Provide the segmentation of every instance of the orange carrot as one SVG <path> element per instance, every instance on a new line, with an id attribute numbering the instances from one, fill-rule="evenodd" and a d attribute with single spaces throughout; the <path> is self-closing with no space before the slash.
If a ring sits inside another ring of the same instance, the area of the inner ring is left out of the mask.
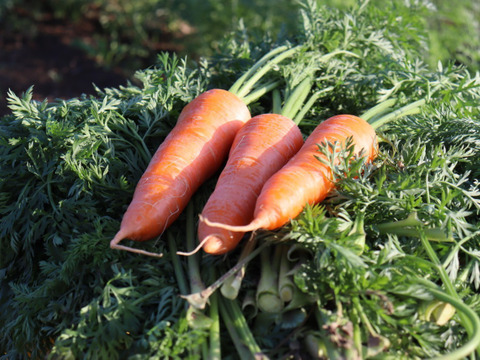
<path id="1" fill-rule="evenodd" d="M 254 117 L 245 124 L 236 136 L 226 165 L 219 178 L 215 189 L 208 200 L 200 216 L 207 218 L 212 221 L 224 223 L 234 226 L 246 225 L 253 219 L 256 200 L 265 182 L 289 160 L 301 147 L 303 143 L 303 137 L 298 125 L 303 116 L 297 116 L 301 109 L 305 109 L 304 102 L 312 87 L 315 67 L 305 67 L 304 79 L 291 89 L 288 79 L 285 91 L 286 96 L 283 106 L 280 91 L 274 89 L 273 108 L 277 114 L 265 114 Z M 206 253 L 217 255 L 223 254 L 234 249 L 243 236 L 242 232 L 232 232 L 224 229 L 208 226 L 205 222 L 200 222 L 198 228 L 199 246 L 193 252 L 202 247 Z"/>
<path id="2" fill-rule="evenodd" d="M 131 202 L 123 217 L 120 229 L 111 242 L 111 248 L 124 249 L 118 242 L 126 238 L 137 241 L 145 241 L 161 234 L 180 214 L 198 187 L 218 169 L 225 159 L 235 135 L 244 123 L 251 118 L 250 112 L 242 100 L 235 95 L 225 90 L 214 89 L 203 93 L 188 104 L 180 114 L 177 124 L 157 150 L 137 185 Z"/>
<path id="3" fill-rule="evenodd" d="M 198 187 L 214 173 L 225 160 L 236 133 L 251 116 L 247 104 L 278 85 L 278 82 L 271 82 L 252 92 L 251 91 L 256 83 L 273 65 L 294 54 L 299 48 L 288 49 L 284 46 L 271 51 L 261 59 L 235 83 L 229 91 L 217 89 L 206 91 L 193 100 L 182 110 L 176 125 L 156 151 L 135 189 L 132 201 L 123 217 L 120 229 L 109 244 L 112 249 L 120 249 L 152 256 L 162 256 L 162 255 L 121 245 L 118 243 L 124 239 L 143 241 L 151 239 L 162 234 L 165 230 L 180 214 Z"/>
<path id="4" fill-rule="evenodd" d="M 318 145 L 326 142 L 335 143 L 344 146 L 349 138 L 353 139 L 354 151 L 358 155 L 361 151 L 369 163 L 377 156 L 378 146 L 375 128 L 394 118 L 417 111 L 419 107 L 425 102 L 421 100 L 376 120 L 374 126 L 361 118 L 351 115 L 339 115 L 332 117 L 318 125 L 307 139 L 301 149 L 277 172 L 265 183 L 255 205 L 254 218 L 248 225 L 236 226 L 211 221 L 207 218 L 201 216 L 201 221 L 212 227 L 216 227 L 231 231 L 243 232 L 254 231 L 258 229 L 274 230 L 284 225 L 289 221 L 299 215 L 307 204 L 312 205 L 323 201 L 335 186 L 331 179 L 331 167 L 317 158 L 325 156 L 318 151 Z"/>
<path id="5" fill-rule="evenodd" d="M 219 227 L 232 231 L 245 232 L 261 229 L 273 230 L 282 226 L 300 214 L 306 204 L 314 204 L 322 201 L 335 186 L 330 179 L 330 167 L 316 158 L 321 155 L 318 150 L 318 144 L 326 141 L 344 143 L 352 135 L 356 153 L 363 149 L 370 160 L 376 156 L 377 142 L 375 131 L 372 126 L 362 119 L 351 115 L 339 115 L 322 122 L 307 139 L 301 149 L 277 172 L 265 183 L 257 200 L 254 213 L 254 219 L 246 226 L 233 226 L 211 222 L 209 218 L 203 218 L 207 225 Z"/>
<path id="6" fill-rule="evenodd" d="M 236 135 L 227 163 L 219 178 L 216 186 L 203 209 L 202 216 L 214 221 L 226 222 L 231 225 L 246 225 L 252 220 L 257 197 L 265 182 L 277 171 L 299 150 L 303 143 L 303 138 L 300 130 L 294 122 L 285 116 L 274 114 L 263 114 L 254 117 L 247 122 Z M 225 253 L 235 248 L 244 233 L 209 227 L 204 222 L 200 222 L 198 228 L 198 238 L 206 253 L 217 255 Z"/>

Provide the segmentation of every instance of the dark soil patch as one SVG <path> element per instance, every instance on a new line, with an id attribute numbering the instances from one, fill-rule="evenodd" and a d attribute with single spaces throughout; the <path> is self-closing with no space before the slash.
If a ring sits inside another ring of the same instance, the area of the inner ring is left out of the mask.
<path id="1" fill-rule="evenodd" d="M 77 24 L 69 24 L 65 21 L 51 18 L 47 16 L 36 24 L 36 36 L 27 36 L 20 34 L 0 34 L 0 116 L 10 113 L 7 104 L 7 93 L 9 89 L 19 95 L 33 85 L 33 96 L 35 100 L 41 100 L 69 99 L 85 94 L 95 94 L 94 84 L 100 88 L 113 87 L 126 84 L 131 75 L 119 68 L 109 69 L 101 67 L 75 44 L 81 39 L 86 40 L 94 34 L 95 24 L 88 21 L 84 21 Z"/>

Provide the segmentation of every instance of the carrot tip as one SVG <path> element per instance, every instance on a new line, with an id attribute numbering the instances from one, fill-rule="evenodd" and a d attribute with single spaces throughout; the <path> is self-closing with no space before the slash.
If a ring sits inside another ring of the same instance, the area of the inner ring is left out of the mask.
<path id="1" fill-rule="evenodd" d="M 203 248 L 206 253 L 213 255 L 221 255 L 225 253 L 229 250 L 227 246 L 225 246 L 226 243 L 224 237 L 220 234 L 210 234 L 212 235 L 207 236 L 204 241 L 205 242 Z"/>

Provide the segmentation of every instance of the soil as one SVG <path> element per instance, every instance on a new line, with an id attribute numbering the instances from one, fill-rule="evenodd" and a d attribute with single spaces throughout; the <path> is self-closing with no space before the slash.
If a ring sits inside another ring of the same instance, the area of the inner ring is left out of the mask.
<path id="1" fill-rule="evenodd" d="M 132 75 L 120 68 L 106 68 L 101 66 L 91 57 L 76 45 L 81 41 L 88 43 L 96 30 L 94 22 L 86 20 L 75 24 L 70 24 L 47 15 L 35 24 L 35 36 L 28 36 L 24 34 L 8 33 L 0 33 L 0 116 L 10 113 L 7 104 L 7 93 L 9 89 L 18 95 L 20 95 L 33 85 L 33 99 L 41 101 L 47 99 L 50 103 L 56 99 L 70 99 L 85 94 L 95 94 L 94 84 L 100 88 L 115 87 L 126 84 Z"/>

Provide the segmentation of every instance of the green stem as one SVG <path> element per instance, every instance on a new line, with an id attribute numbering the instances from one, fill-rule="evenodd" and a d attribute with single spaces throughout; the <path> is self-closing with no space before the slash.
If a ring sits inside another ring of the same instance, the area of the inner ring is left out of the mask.
<path id="1" fill-rule="evenodd" d="M 212 293 L 216 291 L 227 279 L 241 269 L 242 266 L 250 261 L 260 253 L 269 244 L 266 240 L 265 242 L 247 256 L 241 261 L 240 261 L 233 267 L 208 287 L 203 290 L 186 295 L 181 297 L 185 299 L 193 306 L 199 309 L 203 309 Z"/>
<path id="2" fill-rule="evenodd" d="M 299 125 L 299 124 L 306 114 L 312 107 L 318 98 L 323 94 L 334 89 L 334 87 L 328 87 L 314 93 L 292 120 L 296 123 L 295 124 Z"/>
<path id="3" fill-rule="evenodd" d="M 210 334 L 209 338 L 210 342 L 210 346 L 208 360 L 221 360 L 221 352 L 220 329 L 220 325 L 218 303 L 218 294 L 214 293 L 210 299 L 209 315 L 212 321 L 212 324 L 210 328 Z"/>
<path id="4" fill-rule="evenodd" d="M 170 250 L 172 264 L 173 264 L 175 276 L 177 281 L 181 294 L 188 294 L 188 287 L 187 282 L 185 279 L 184 271 L 183 271 L 179 256 L 177 254 L 177 248 L 175 240 L 171 232 L 168 232 L 167 236 Z"/>
<path id="5" fill-rule="evenodd" d="M 421 107 L 426 103 L 426 99 L 421 99 L 398 109 L 379 118 L 376 118 L 375 121 L 369 122 L 375 130 L 387 123 L 401 117 L 413 114 L 419 113 Z"/>
<path id="6" fill-rule="evenodd" d="M 292 300 L 295 289 L 295 285 L 293 281 L 292 277 L 290 273 L 291 269 L 287 254 L 288 250 L 287 248 L 280 245 L 282 249 L 278 279 L 278 286 L 279 290 L 278 290 L 280 298 L 283 302 L 288 302 Z"/>
<path id="7" fill-rule="evenodd" d="M 430 259 L 435 265 L 441 279 L 445 287 L 447 294 L 457 302 L 463 305 L 460 301 L 461 300 L 458 294 L 445 269 L 442 265 L 440 261 L 426 236 L 421 236 L 420 238 L 423 245 Z M 471 324 L 471 319 L 465 315 L 464 311 L 459 314 L 459 316 L 462 324 L 465 328 L 469 336 L 473 337 L 475 332 L 478 333 L 477 336 L 480 336 L 480 327 L 475 328 L 475 326 Z M 456 304 L 451 303 L 456 307 Z"/>
<path id="8" fill-rule="evenodd" d="M 293 119 L 299 110 L 302 106 L 310 91 L 312 87 L 312 80 L 310 76 L 307 76 L 304 80 L 299 83 L 294 90 L 288 97 L 281 111 L 281 115 Z"/>
<path id="9" fill-rule="evenodd" d="M 47 174 L 47 179 L 46 183 L 47 187 L 47 192 L 50 203 L 53 209 L 56 214 L 59 214 L 58 208 L 56 206 L 53 197 L 52 186 L 52 182 L 53 172 L 49 172 L 48 176 Z"/>
<path id="10" fill-rule="evenodd" d="M 126 122 L 127 126 L 131 131 L 131 133 L 140 143 L 142 147 L 142 154 L 147 163 L 151 160 L 152 156 L 143 138 L 140 136 L 135 128 L 134 124 L 129 122 L 124 116 L 119 114 L 120 117 Z"/>
<path id="11" fill-rule="evenodd" d="M 238 94 L 239 90 L 246 80 L 254 74 L 258 69 L 266 64 L 271 58 L 280 53 L 288 49 L 288 46 L 280 46 L 270 51 L 266 54 L 260 59 L 247 71 L 240 77 L 236 81 L 230 88 L 229 91 L 233 93 Z"/>
<path id="12" fill-rule="evenodd" d="M 277 89 L 275 89 L 272 93 L 272 112 L 275 114 L 280 114 L 282 106 L 281 101 L 281 95 L 279 90 Z"/>
<path id="13" fill-rule="evenodd" d="M 265 84 L 256 89 L 249 94 L 244 97 L 243 98 L 243 102 L 247 105 L 252 103 L 257 100 L 270 91 L 278 87 L 278 85 L 282 82 L 280 81 L 272 81 L 270 82 Z"/>
<path id="14" fill-rule="evenodd" d="M 466 328 L 470 338 L 463 346 L 445 355 L 434 358 L 436 360 L 450 360 L 463 359 L 469 355 L 474 354 L 475 350 L 479 348 L 480 344 L 480 320 L 476 312 L 459 300 L 458 296 L 452 296 L 438 289 L 437 286 L 428 280 L 421 278 L 415 280 L 427 287 L 430 293 L 439 300 L 445 302 L 449 303 L 453 306 L 460 312 L 459 316 L 463 317 L 462 324 L 465 328 L 467 324 L 470 331 Z"/>
<path id="15" fill-rule="evenodd" d="M 221 287 L 221 292 L 224 297 L 231 299 L 235 299 L 238 295 L 246 270 L 248 263 L 244 263 L 241 269 L 227 279 L 225 281 Z M 254 249 L 257 243 L 257 239 L 254 235 L 247 242 L 243 248 L 239 258 L 239 262 L 243 261 Z"/>
<path id="16" fill-rule="evenodd" d="M 200 265 L 197 252 L 187 257 L 189 274 L 190 284 L 190 291 L 194 293 L 202 291 L 205 287 L 201 278 L 200 271 Z M 186 233 L 187 251 L 193 251 L 196 247 L 196 242 L 194 218 L 194 209 L 193 202 L 189 202 L 186 209 Z"/>
<path id="17" fill-rule="evenodd" d="M 352 297 L 352 302 L 357 313 L 360 317 L 361 322 L 363 323 L 370 335 L 374 337 L 378 337 L 379 336 L 377 332 L 373 327 L 370 321 L 364 312 L 362 307 L 360 303 L 359 302 L 357 297 Z"/>
<path id="18" fill-rule="evenodd" d="M 394 234 L 401 236 L 420 237 L 421 235 L 420 231 L 422 231 L 426 237 L 430 240 L 441 242 L 452 242 L 454 238 L 446 235 L 444 230 L 439 228 L 426 228 L 424 223 L 418 219 L 417 215 L 414 211 L 413 213 L 409 214 L 407 218 L 403 220 L 396 221 L 384 223 L 376 225 L 377 230 L 382 234 Z"/>
<path id="19" fill-rule="evenodd" d="M 276 266 L 277 252 L 275 252 L 275 256 L 272 257 L 268 248 L 261 252 L 261 270 L 260 279 L 257 288 L 256 299 L 258 308 L 262 311 L 270 313 L 280 313 L 283 308 L 283 303 L 279 295 L 278 288 L 278 272 L 279 268 Z"/>
<path id="20" fill-rule="evenodd" d="M 368 121 L 372 118 L 377 116 L 378 114 L 382 114 L 389 109 L 395 104 L 396 100 L 394 99 L 388 99 L 376 105 L 361 115 L 360 118 L 364 119 L 364 120 Z"/>
<path id="21" fill-rule="evenodd" d="M 271 56 L 264 60 L 260 59 L 261 65 L 252 67 L 247 73 L 245 78 L 240 81 L 240 84 L 235 83 L 229 91 L 235 94 L 241 98 L 245 98 L 251 91 L 254 85 L 269 71 L 277 64 L 298 52 L 301 46 L 297 46 L 285 51 L 285 47 L 283 47 L 279 55 L 276 55 L 279 51 L 275 52 L 276 56 L 270 61 Z"/>
<path id="22" fill-rule="evenodd" d="M 253 335 L 251 332 L 246 320 L 236 300 L 230 300 L 223 298 L 219 300 L 219 308 L 225 324 L 227 328 L 231 327 L 232 332 L 231 333 L 232 338 L 241 359 L 262 359 L 266 360 L 267 358 L 262 352 Z"/>

